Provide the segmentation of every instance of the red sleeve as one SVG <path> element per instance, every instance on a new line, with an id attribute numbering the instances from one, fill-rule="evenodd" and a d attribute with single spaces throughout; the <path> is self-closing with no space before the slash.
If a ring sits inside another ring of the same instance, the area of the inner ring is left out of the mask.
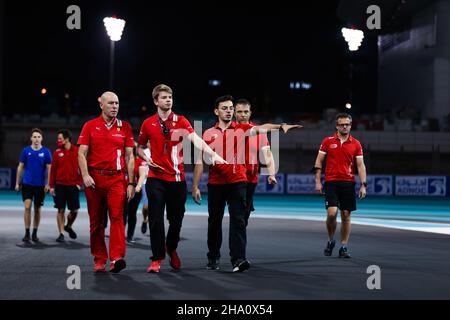
<path id="1" fill-rule="evenodd" d="M 203 140 L 209 145 L 215 140 L 213 139 L 212 138 L 212 133 L 213 131 L 209 129 L 207 130 L 203 133 Z"/>
<path id="2" fill-rule="evenodd" d="M 56 173 L 58 164 L 58 160 L 56 159 L 60 158 L 57 156 L 57 152 L 56 150 L 53 154 L 51 167 L 50 172 L 49 184 L 51 188 L 54 188 L 56 183 Z"/>
<path id="3" fill-rule="evenodd" d="M 143 123 L 141 127 L 138 139 L 138 144 L 144 146 L 146 146 L 148 141 L 149 141 L 149 135 L 148 137 L 147 127 L 148 119 L 146 119 Z"/>
<path id="4" fill-rule="evenodd" d="M 125 147 L 129 147 L 134 148 L 135 144 L 133 132 L 131 126 L 128 122 L 124 122 L 124 126 L 126 129 L 127 134 L 125 143 Z"/>
<path id="5" fill-rule="evenodd" d="M 189 122 L 186 118 L 182 116 L 179 121 L 180 126 L 188 131 L 188 134 L 190 134 L 194 132 L 194 130 Z"/>
<path id="6" fill-rule="evenodd" d="M 89 146 L 90 144 L 90 139 L 91 127 L 88 121 L 87 123 L 85 123 L 79 136 L 77 144 L 80 145 L 85 145 Z"/>
<path id="7" fill-rule="evenodd" d="M 259 148 L 264 148 L 262 147 L 270 146 L 270 144 L 267 137 L 267 134 L 262 134 L 260 135 L 259 136 Z"/>
<path id="8" fill-rule="evenodd" d="M 356 157 L 361 156 L 363 156 L 363 152 L 361 143 L 358 141 L 355 153 L 356 153 L 355 155 Z"/>
<path id="9" fill-rule="evenodd" d="M 322 142 L 319 150 L 325 153 L 328 153 L 328 149 L 329 143 L 327 142 L 331 139 L 325 138 Z"/>

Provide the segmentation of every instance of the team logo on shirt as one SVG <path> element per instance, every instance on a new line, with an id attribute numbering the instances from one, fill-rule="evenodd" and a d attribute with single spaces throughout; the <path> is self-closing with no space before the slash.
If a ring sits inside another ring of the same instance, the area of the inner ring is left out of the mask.
<path id="1" fill-rule="evenodd" d="M 63 154 L 62 152 L 58 154 L 59 157 L 63 157 L 64 156 L 64 152 Z"/>
<path id="2" fill-rule="evenodd" d="M 117 131 L 120 132 L 120 128 L 118 126 Z"/>
<path id="3" fill-rule="evenodd" d="M 38 156 L 40 157 L 44 157 L 44 153 L 39 153 Z"/>
<path id="4" fill-rule="evenodd" d="M 338 147 L 338 145 L 336 144 L 331 144 L 330 147 L 332 149 L 334 149 Z"/>

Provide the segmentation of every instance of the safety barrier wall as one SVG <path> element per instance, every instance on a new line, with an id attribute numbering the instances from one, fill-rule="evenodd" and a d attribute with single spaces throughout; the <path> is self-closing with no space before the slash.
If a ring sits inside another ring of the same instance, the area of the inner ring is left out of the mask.
<path id="1" fill-rule="evenodd" d="M 450 197 L 450 177 L 442 176 L 405 176 L 383 175 L 369 175 L 367 178 L 367 192 L 368 196 L 423 196 Z M 268 185 L 266 176 L 259 176 L 259 182 L 256 191 L 257 194 L 275 194 L 282 195 L 286 194 L 295 195 L 311 195 L 316 194 L 315 187 L 315 177 L 311 174 L 277 174 L 277 185 L 274 186 Z M 202 193 L 207 192 L 207 187 L 208 175 L 203 173 L 199 186 Z M 192 182 L 193 174 L 189 171 L 186 175 L 186 180 L 189 192 L 192 190 Z M 355 190 L 359 190 L 360 184 L 357 177 Z"/>
<path id="2" fill-rule="evenodd" d="M 446 176 L 410 176 L 378 175 L 369 175 L 367 178 L 367 196 L 417 196 L 440 197 L 450 197 L 450 177 Z M 312 174 L 280 174 L 275 175 L 278 183 L 274 186 L 268 184 L 266 176 L 259 175 L 259 182 L 256 191 L 257 194 L 275 194 L 282 195 L 286 194 L 293 195 L 311 195 L 316 194 L 315 189 L 315 180 Z M 0 189 L 8 190 L 14 188 L 15 184 L 15 169 L 7 168 L 0 168 Z M 203 173 L 199 186 L 201 192 L 206 193 L 207 191 L 208 173 Z M 186 180 L 189 193 L 192 189 L 193 172 L 186 172 Z M 357 178 L 355 190 L 359 190 L 360 184 Z"/>

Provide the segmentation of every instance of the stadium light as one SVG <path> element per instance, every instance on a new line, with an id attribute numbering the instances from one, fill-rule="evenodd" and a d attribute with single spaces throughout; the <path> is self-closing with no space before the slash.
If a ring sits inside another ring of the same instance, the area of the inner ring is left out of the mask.
<path id="1" fill-rule="evenodd" d="M 107 17 L 103 19 L 104 24 L 108 35 L 111 41 L 110 52 L 110 90 L 113 90 L 114 82 L 114 60 L 115 42 L 121 40 L 122 35 L 125 25 L 126 21 L 122 19 L 119 19 L 114 16 L 112 17 Z"/>
<path id="2" fill-rule="evenodd" d="M 348 44 L 350 52 L 351 51 L 357 51 L 359 48 L 361 44 L 364 37 L 364 35 L 363 31 L 356 29 L 342 28 L 341 31 L 344 38 Z"/>

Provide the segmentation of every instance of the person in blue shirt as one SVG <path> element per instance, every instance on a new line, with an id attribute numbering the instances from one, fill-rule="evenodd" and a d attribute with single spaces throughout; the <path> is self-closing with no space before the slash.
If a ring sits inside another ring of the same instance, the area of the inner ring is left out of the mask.
<path id="1" fill-rule="evenodd" d="M 17 169 L 16 184 L 15 189 L 17 192 L 22 188 L 22 197 L 25 209 L 24 214 L 25 234 L 23 241 L 27 243 L 30 241 L 31 211 L 31 205 L 34 198 L 34 211 L 33 230 L 31 238 L 32 242 L 38 242 L 37 231 L 39 226 L 41 214 L 41 208 L 44 203 L 45 193 L 50 190 L 49 181 L 49 177 L 51 166 L 51 155 L 50 150 L 42 146 L 43 132 L 37 128 L 31 130 L 31 145 L 23 149 L 19 160 L 19 164 Z"/>

